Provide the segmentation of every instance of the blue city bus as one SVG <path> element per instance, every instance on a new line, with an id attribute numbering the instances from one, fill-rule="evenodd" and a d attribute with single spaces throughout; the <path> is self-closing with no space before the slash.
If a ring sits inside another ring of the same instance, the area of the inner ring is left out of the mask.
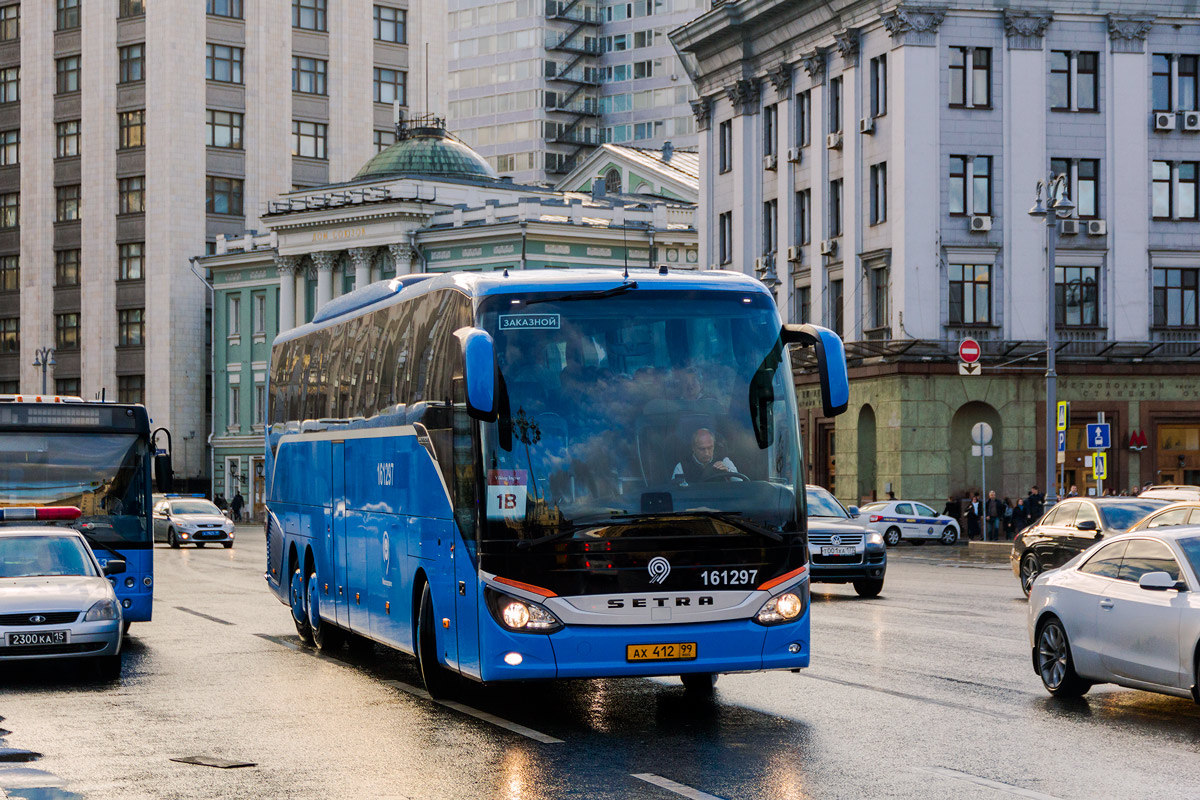
<path id="1" fill-rule="evenodd" d="M 446 693 L 456 675 L 482 682 L 578 677 L 680 675 L 689 689 L 710 692 L 716 673 L 801 668 L 810 663 L 803 465 L 788 345 L 813 346 L 828 417 L 845 410 L 849 389 L 842 342 L 826 328 L 782 325 L 773 296 L 757 280 L 732 272 L 669 273 L 664 270 L 553 270 L 412 275 L 373 284 L 328 303 L 310 323 L 280 335 L 273 345 L 266 427 L 268 585 L 291 611 L 299 636 L 321 648 L 337 646 L 350 633 L 414 655 L 431 695 Z"/>
<path id="2" fill-rule="evenodd" d="M 144 406 L 84 401 L 68 397 L 0 395 L 0 507 L 72 506 L 81 509 L 81 516 L 69 524 L 84 534 L 103 567 L 110 557 L 126 560 L 127 572 L 111 578 L 122 606 L 125 623 L 151 620 L 153 593 L 153 551 L 151 517 L 151 459 L 149 418 Z"/>

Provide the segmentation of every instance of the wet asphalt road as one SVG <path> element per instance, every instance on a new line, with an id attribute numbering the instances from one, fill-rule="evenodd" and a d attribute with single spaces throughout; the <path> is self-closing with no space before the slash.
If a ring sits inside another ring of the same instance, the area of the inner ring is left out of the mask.
<path id="1" fill-rule="evenodd" d="M 813 666 L 804 672 L 722 676 L 712 702 L 686 698 L 677 680 L 607 680 L 467 690 L 455 708 L 423 698 L 412 660 L 377 648 L 328 658 L 300 645 L 287 612 L 264 588 L 261 528 L 246 526 L 235 549 L 158 549 L 155 620 L 132 628 L 121 681 L 102 683 L 61 667 L 0 672 L 0 795 L 40 800 L 59 798 L 496 798 L 522 800 L 558 798 L 995 798 L 1200 797 L 1200 708 L 1186 700 L 1099 686 L 1081 702 L 1066 703 L 1048 698 L 1031 668 L 1025 629 L 1025 604 L 1003 550 L 902 546 L 894 551 L 883 597 L 860 601 L 847 586 L 817 586 L 813 596 Z M 255 764 L 222 770 L 171 761 L 196 754 Z M 6 748 L 43 754 L 33 763 L 4 763 Z"/>

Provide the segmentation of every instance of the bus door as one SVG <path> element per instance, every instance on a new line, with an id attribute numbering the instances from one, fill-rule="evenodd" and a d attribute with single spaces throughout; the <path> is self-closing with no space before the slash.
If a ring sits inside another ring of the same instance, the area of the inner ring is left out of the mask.
<path id="1" fill-rule="evenodd" d="M 332 569 L 333 578 L 330 590 L 326 596 L 334 605 L 337 625 L 344 628 L 350 626 L 347 599 L 346 520 L 345 452 L 345 442 L 334 442 L 332 449 L 332 492 L 333 502 L 332 529 L 326 533 L 325 563 Z"/>
<path id="2" fill-rule="evenodd" d="M 479 578 L 476 566 L 472 560 L 460 535 L 454 530 L 452 539 L 454 546 L 450 555 L 453 564 L 458 654 L 459 668 L 461 672 L 477 677 L 481 676 L 479 651 L 478 618 L 480 611 L 478 595 L 479 587 Z M 457 523 L 450 523 L 456 529 Z"/>

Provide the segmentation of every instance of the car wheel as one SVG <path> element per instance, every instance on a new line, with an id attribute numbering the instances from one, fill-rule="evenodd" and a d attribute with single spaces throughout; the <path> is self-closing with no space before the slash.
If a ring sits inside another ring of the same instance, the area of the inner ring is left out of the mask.
<path id="1" fill-rule="evenodd" d="M 940 539 L 941 545 L 948 546 L 955 544 L 958 538 L 958 531 L 952 526 L 946 526 L 943 531 Z"/>
<path id="2" fill-rule="evenodd" d="M 1037 638 L 1037 665 L 1039 674 L 1047 691 L 1055 697 L 1073 698 L 1083 696 L 1089 689 L 1091 684 L 1081 678 L 1074 669 L 1069 643 L 1064 627 L 1058 618 L 1050 617 L 1040 626 Z"/>
<path id="3" fill-rule="evenodd" d="M 91 666 L 95 675 L 99 680 L 106 681 L 112 681 L 120 678 L 122 670 L 122 657 L 119 653 L 115 655 L 95 657 Z"/>
<path id="4" fill-rule="evenodd" d="M 418 666 L 427 691 L 433 699 L 447 697 L 451 691 L 451 673 L 438 663 L 436 635 L 434 624 L 434 612 L 429 584 L 425 584 L 419 606 L 420 610 L 417 629 L 417 643 Z"/>
<path id="5" fill-rule="evenodd" d="M 125 635 L 129 632 L 132 621 L 130 620 L 124 620 L 123 623 L 122 634 Z"/>
<path id="6" fill-rule="evenodd" d="M 202 542 L 195 542 L 195 547 L 199 549 L 203 549 L 206 545 L 206 543 Z"/>
<path id="7" fill-rule="evenodd" d="M 897 527 L 891 527 L 885 532 L 884 539 L 887 546 L 892 547 L 897 546 L 901 540 L 901 530 Z"/>
<path id="8" fill-rule="evenodd" d="M 1041 571 L 1041 566 L 1037 556 L 1033 553 L 1027 553 L 1022 558 L 1020 565 L 1020 578 L 1022 590 L 1027 598 L 1030 594 L 1033 584 Z"/>
<path id="9" fill-rule="evenodd" d="M 171 548 L 178 549 L 180 546 L 179 540 L 177 538 L 173 528 L 168 530 L 167 539 L 168 544 Z"/>
<path id="10" fill-rule="evenodd" d="M 313 641 L 317 648 L 326 652 L 340 648 L 344 640 L 341 629 L 320 617 L 320 597 L 318 577 L 314 570 L 306 582 L 308 619 Z"/>
<path id="11" fill-rule="evenodd" d="M 863 598 L 872 598 L 876 597 L 881 593 L 884 583 L 884 579 L 860 579 L 853 581 L 853 588 L 859 596 Z"/>
<path id="12" fill-rule="evenodd" d="M 710 697 L 714 694 L 715 686 L 719 676 L 713 673 L 689 673 L 680 676 L 685 692 L 689 695 L 701 698 Z"/>
<path id="13" fill-rule="evenodd" d="M 230 549 L 232 548 L 234 543 L 231 541 L 227 542 L 222 543 L 222 546 L 226 549 Z"/>
<path id="14" fill-rule="evenodd" d="M 301 570 L 297 567 L 293 572 L 289 589 L 291 610 L 293 619 L 297 633 L 302 641 L 308 644 L 312 644 L 312 634 L 308 619 L 308 615 L 305 608 L 304 591 L 304 583 Z"/>

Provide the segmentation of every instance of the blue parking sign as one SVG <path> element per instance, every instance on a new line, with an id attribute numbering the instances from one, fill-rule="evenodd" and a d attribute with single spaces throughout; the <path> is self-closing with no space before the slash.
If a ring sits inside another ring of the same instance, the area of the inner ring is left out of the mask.
<path id="1" fill-rule="evenodd" d="M 1086 427 L 1087 448 L 1093 450 L 1104 450 L 1109 449 L 1111 445 L 1110 432 L 1110 425 L 1106 423 L 1098 423 L 1096 424 L 1088 424 Z"/>
<path id="2" fill-rule="evenodd" d="M 1058 431 L 1058 444 L 1057 448 L 1058 452 L 1066 452 L 1066 431 Z"/>

